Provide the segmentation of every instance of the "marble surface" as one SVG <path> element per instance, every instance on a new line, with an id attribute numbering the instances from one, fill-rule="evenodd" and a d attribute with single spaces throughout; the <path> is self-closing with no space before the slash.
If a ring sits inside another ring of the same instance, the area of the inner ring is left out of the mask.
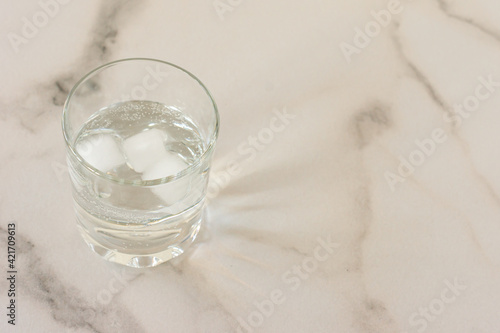
<path id="1" fill-rule="evenodd" d="M 465 332 L 500 333 L 500 2 L 493 0 L 376 1 L 324 0 L 117 1 L 26 0 L 1 3 L 0 157 L 0 184 L 1 332 L 397 332 Z M 60 124 L 62 105 L 70 88 L 84 73 L 105 62 L 128 57 L 152 57 L 172 62 L 192 71 L 209 87 L 220 108 L 222 125 L 212 172 L 209 218 L 197 242 L 186 255 L 154 269 L 138 270 L 107 263 L 87 249 L 76 229 Z M 8 325 L 7 224 L 16 223 L 16 326 Z M 276 126 L 278 113 L 283 126 Z"/>

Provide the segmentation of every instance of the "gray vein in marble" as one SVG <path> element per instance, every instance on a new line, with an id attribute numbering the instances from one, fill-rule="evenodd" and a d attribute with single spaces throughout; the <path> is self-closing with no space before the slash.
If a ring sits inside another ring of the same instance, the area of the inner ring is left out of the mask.
<path id="1" fill-rule="evenodd" d="M 116 42 L 116 38 L 119 33 L 119 27 L 117 22 L 122 15 L 129 12 L 133 5 L 140 3 L 138 0 L 129 0 L 125 1 L 117 0 L 109 0 L 102 3 L 101 7 L 94 26 L 89 44 L 86 54 L 82 55 L 73 68 L 85 68 L 84 72 L 79 70 L 61 75 L 48 85 L 49 87 L 45 86 L 44 90 L 50 89 L 52 98 L 52 103 L 57 106 L 62 106 L 71 88 L 76 82 L 76 80 L 92 69 L 108 61 L 110 57 L 112 49 Z"/>
<path id="2" fill-rule="evenodd" d="M 19 273 L 23 275 L 19 283 L 19 288 L 26 297 L 32 298 L 48 307 L 55 322 L 66 328 L 73 329 L 87 329 L 97 333 L 104 332 L 143 332 L 144 330 L 129 311 L 114 303 L 104 307 L 100 306 L 96 307 L 92 305 L 82 297 L 80 292 L 76 288 L 64 285 L 51 269 L 49 264 L 38 255 L 36 246 L 29 239 L 18 232 L 16 236 L 16 248 L 18 256 L 18 265 L 29 268 Z M 5 229 L 0 226 L 0 234 L 5 241 L 7 233 Z M 119 322 L 120 326 L 110 328 L 110 321 Z"/>
<path id="3" fill-rule="evenodd" d="M 19 118 L 20 127 L 32 134 L 35 134 L 43 128 L 43 124 L 50 120 L 52 121 L 53 112 L 57 112 L 57 118 L 61 110 L 60 108 L 64 103 L 70 90 L 77 80 L 87 72 L 107 61 L 111 54 L 111 50 L 116 42 L 116 38 L 119 33 L 119 29 L 117 21 L 126 13 L 128 14 L 135 5 L 141 2 L 137 0 L 129 0 L 125 1 L 117 0 L 110 0 L 102 3 L 91 37 L 86 53 L 81 56 L 72 67 L 71 72 L 62 73 L 53 78 L 50 83 L 43 83 L 33 88 L 34 95 L 19 101 L 19 109 L 27 111 L 13 115 Z M 36 109 L 32 105 L 42 105 Z M 94 87 L 98 89 L 97 82 Z M 46 99 L 50 99 L 50 104 Z"/>
<path id="4" fill-rule="evenodd" d="M 437 0 L 439 7 L 445 15 L 449 17 L 457 20 L 472 26 L 483 33 L 494 39 L 498 42 L 500 42 L 500 33 L 497 32 L 480 24 L 476 21 L 472 19 L 463 17 L 456 14 L 452 12 L 448 3 L 444 0 Z"/>
<path id="5" fill-rule="evenodd" d="M 56 115 L 49 112 L 52 110 L 52 106 L 47 106 L 36 109 L 19 105 L 17 109 L 19 111 L 14 115 L 18 118 L 20 127 L 35 136 L 42 129 L 43 125 L 53 121 L 53 116 L 60 117 L 59 113 Z M 21 102 L 24 103 L 30 104 L 29 100 L 28 102 Z M 45 98 L 44 96 L 40 98 Z M 50 96 L 49 94 L 46 96 Z M 60 109 L 57 111 L 61 111 Z"/>
<path id="6" fill-rule="evenodd" d="M 405 52 L 401 41 L 396 29 L 394 29 L 392 33 L 392 39 L 399 55 L 401 59 L 406 65 L 410 70 L 416 80 L 420 82 L 436 105 L 442 109 L 445 114 L 452 116 L 453 112 L 443 97 L 442 98 L 425 74 L 409 59 Z M 454 132 L 456 124 L 453 123 L 451 126 L 451 131 Z"/>
<path id="7" fill-rule="evenodd" d="M 55 81 L 55 87 L 57 90 L 52 93 L 52 103 L 56 106 L 61 106 L 63 105 L 71 87 L 70 86 L 73 79 L 72 75 L 66 77 L 62 77 Z"/>
<path id="8" fill-rule="evenodd" d="M 484 186 L 496 205 L 500 208 L 500 197 L 498 193 L 493 188 L 490 181 L 481 173 L 477 169 L 473 162 L 474 161 L 470 153 L 470 149 L 468 144 L 461 139 L 457 134 L 456 136 L 459 141 L 461 149 L 462 149 L 466 158 L 470 165 L 471 170 L 473 170 L 474 175 L 478 178 L 479 182 Z"/>
<path id="9" fill-rule="evenodd" d="M 103 61 L 107 60 L 110 48 L 116 43 L 116 38 L 119 32 L 118 31 L 117 21 L 121 13 L 126 10 L 129 5 L 134 2 L 138 2 L 135 0 L 127 0 L 125 1 L 117 0 L 103 2 L 93 30 L 93 37 L 88 53 L 85 58 L 92 61 L 98 60 Z"/>
<path id="10" fill-rule="evenodd" d="M 370 296 L 364 279 L 363 254 L 364 242 L 370 233 L 371 225 L 373 221 L 373 215 L 371 185 L 371 181 L 367 173 L 368 167 L 365 162 L 363 154 L 363 149 L 375 140 L 385 131 L 389 130 L 393 125 L 390 108 L 379 102 L 372 102 L 371 104 L 354 114 L 351 123 L 354 134 L 354 143 L 359 150 L 358 155 L 360 169 L 354 197 L 355 202 L 354 213 L 354 222 L 359 225 L 357 233 L 351 241 L 351 259 L 347 264 L 345 274 L 351 276 L 351 280 L 356 283 L 358 292 L 363 302 L 353 301 L 355 320 L 356 331 L 365 332 L 377 332 L 390 326 L 389 331 L 397 332 L 397 325 L 392 315 L 387 309 L 383 302 Z"/>
<path id="11" fill-rule="evenodd" d="M 366 111 L 362 111 L 355 115 L 354 120 L 354 126 L 358 143 L 357 144 L 359 148 L 363 148 L 366 146 L 385 130 L 391 127 L 392 123 L 386 107 L 376 104 Z"/>
<path id="12" fill-rule="evenodd" d="M 395 321 L 383 303 L 377 300 L 373 299 L 365 299 L 361 305 L 360 309 L 358 309 L 356 314 L 357 316 L 356 324 L 360 327 L 363 332 L 395 332 L 399 331 L 396 329 L 397 325 Z M 389 330 L 386 328 L 391 328 Z"/>
<path id="13" fill-rule="evenodd" d="M 68 94 L 68 92 L 69 92 L 67 88 L 63 87 L 63 83 L 60 81 L 56 81 L 56 86 L 60 92 L 65 93 L 63 94 Z"/>
<path id="14" fill-rule="evenodd" d="M 439 94 L 430 81 L 416 65 L 412 63 L 405 53 L 400 38 L 395 31 L 392 36 L 401 58 L 404 62 L 412 71 L 415 75 L 415 77 L 425 88 L 431 98 L 435 103 L 438 106 L 446 113 L 453 116 L 453 111 Z M 480 182 L 486 189 L 496 204 L 500 207 L 500 198 L 487 180 L 477 169 L 473 164 L 469 151 L 468 146 L 456 132 L 457 123 L 451 123 L 451 132 L 457 140 L 460 146 L 471 165 L 471 169 Z"/>
<path id="15" fill-rule="evenodd" d="M 365 332 L 377 332 L 383 329 L 392 328 L 388 331 L 397 331 L 395 322 L 392 315 L 384 305 L 382 301 L 376 299 L 370 296 L 365 281 L 363 265 L 363 250 L 364 242 L 369 234 L 371 226 L 373 222 L 373 213 L 370 186 L 371 184 L 370 179 L 361 179 L 361 183 L 358 186 L 355 197 L 355 220 L 359 227 L 357 235 L 353 240 L 351 245 L 352 259 L 351 265 L 347 267 L 347 273 L 357 286 L 358 293 L 362 299 L 362 303 L 353 300 L 354 313 L 356 321 L 353 324 L 357 326 L 356 331 Z M 362 175 L 367 170 L 361 149 L 360 154 L 360 162 Z M 379 120 L 379 117 L 375 117 L 372 121 L 376 128 L 385 122 Z M 362 134 L 362 137 L 366 137 L 374 132 L 370 127 L 365 127 L 369 134 Z M 360 175 L 361 178 L 367 177 Z M 372 107 L 373 111 L 377 109 Z M 381 119 L 389 119 L 385 117 Z M 367 118 L 372 119 L 372 117 Z"/>
<path id="16" fill-rule="evenodd" d="M 453 113 L 451 109 L 445 107 L 447 104 L 440 96 L 430 81 L 417 66 L 410 61 L 404 52 L 401 41 L 397 33 L 393 33 L 393 38 L 394 42 L 403 61 L 412 71 L 415 75 L 416 79 L 425 87 L 429 96 L 434 102 L 438 106 L 446 113 Z M 451 133 L 454 137 L 465 155 L 464 158 L 469 163 L 471 172 L 478 181 L 484 187 L 491 198 L 496 205 L 500 206 L 500 196 L 495 192 L 490 183 L 477 169 L 473 162 L 468 145 L 460 136 L 456 131 L 456 124 L 452 124 Z M 470 236 L 473 242 L 477 246 L 478 250 L 489 263 L 491 260 L 478 240 L 476 233 L 469 219 L 467 219 L 467 226 L 470 231 Z M 428 191 L 433 191 L 430 189 L 425 189 Z"/>
<path id="17" fill-rule="evenodd" d="M 239 226 L 237 227 L 226 227 L 222 232 L 233 237 L 244 239 L 244 240 L 262 244 L 271 244 L 275 247 L 284 251 L 292 252 L 302 257 L 307 256 L 312 254 L 300 249 L 293 243 L 285 241 L 286 242 L 281 241 L 282 239 L 282 232 L 273 232 L 269 230 L 264 233 L 261 231 L 254 229 Z"/>

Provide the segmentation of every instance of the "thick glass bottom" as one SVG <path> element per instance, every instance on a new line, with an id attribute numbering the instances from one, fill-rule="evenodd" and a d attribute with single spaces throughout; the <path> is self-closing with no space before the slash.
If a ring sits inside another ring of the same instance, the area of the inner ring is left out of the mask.
<path id="1" fill-rule="evenodd" d="M 75 205 L 78 225 L 81 235 L 92 251 L 109 261 L 127 266 L 139 268 L 153 267 L 161 264 L 184 253 L 193 242 L 198 234 L 204 215 L 203 203 L 200 203 L 180 214 L 146 224 L 132 224 L 116 223 L 101 220 L 84 210 L 77 204 Z"/>

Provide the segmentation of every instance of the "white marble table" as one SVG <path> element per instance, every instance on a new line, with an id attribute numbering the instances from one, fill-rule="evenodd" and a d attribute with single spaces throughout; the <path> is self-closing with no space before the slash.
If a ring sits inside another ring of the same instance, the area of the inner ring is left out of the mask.
<path id="1" fill-rule="evenodd" d="M 1 332 L 371 332 L 449 332 L 500 333 L 500 3 L 494 0 L 378 1 L 327 0 L 113 1 L 25 0 L 0 4 L 1 19 L 0 163 Z M 110 264 L 88 250 L 76 230 L 60 124 L 62 105 L 70 88 L 85 72 L 102 63 L 127 57 L 152 57 L 172 62 L 192 71 L 210 88 L 220 108 L 222 126 L 212 173 L 209 218 L 196 244 L 186 255 L 154 269 L 138 270 Z M 16 223 L 16 326 L 8 323 L 7 224 Z"/>

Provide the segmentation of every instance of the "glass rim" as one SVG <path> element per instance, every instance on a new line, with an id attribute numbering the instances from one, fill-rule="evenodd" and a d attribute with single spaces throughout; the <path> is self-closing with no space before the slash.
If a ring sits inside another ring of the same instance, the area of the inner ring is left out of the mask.
<path id="1" fill-rule="evenodd" d="M 211 94 L 204 84 L 195 75 L 181 67 L 171 63 L 162 60 L 150 58 L 125 58 L 106 63 L 95 68 L 78 80 L 69 93 L 63 106 L 62 119 L 62 129 L 66 145 L 69 149 L 70 154 L 91 173 L 106 180 L 125 185 L 138 186 L 153 186 L 171 182 L 181 178 L 188 174 L 201 164 L 201 162 L 213 151 L 219 132 L 219 126 L 220 118 L 217 106 Z M 69 106 L 72 98 L 78 88 L 89 78 L 100 71 L 117 64 L 132 61 L 147 61 L 154 62 L 173 67 L 183 72 L 188 75 L 200 85 L 210 99 L 215 117 L 215 127 L 211 136 L 210 141 L 208 146 L 200 156 L 196 158 L 194 162 L 187 167 L 176 174 L 151 180 L 128 180 L 108 174 L 96 168 L 87 162 L 77 151 L 69 137 L 67 124 L 68 120 Z"/>

